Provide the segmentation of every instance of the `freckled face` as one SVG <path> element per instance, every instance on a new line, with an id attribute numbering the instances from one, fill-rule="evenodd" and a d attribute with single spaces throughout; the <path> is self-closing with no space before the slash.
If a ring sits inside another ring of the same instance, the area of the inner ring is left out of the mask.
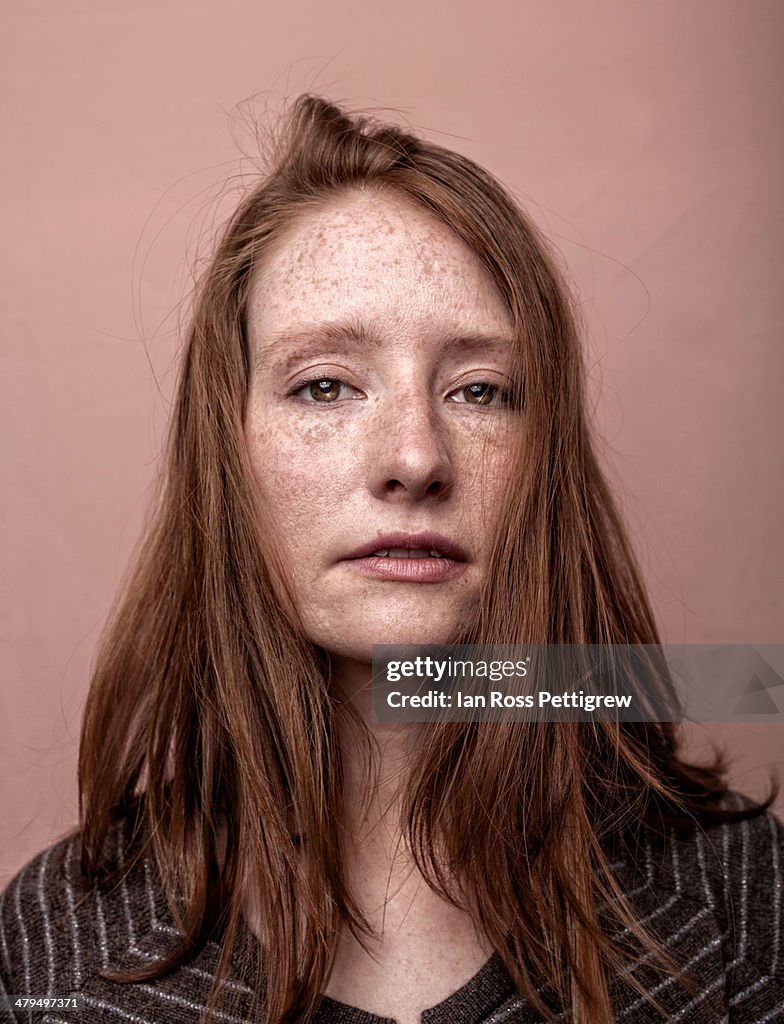
<path id="1" fill-rule="evenodd" d="M 305 213 L 265 255 L 255 270 L 247 322 L 252 368 L 245 423 L 247 444 L 265 509 L 265 524 L 282 546 L 297 606 L 309 639 L 343 660 L 369 662 L 373 643 L 449 642 L 475 605 L 484 576 L 511 454 L 513 412 L 504 401 L 511 382 L 511 319 L 495 285 L 469 248 L 435 217 L 405 197 L 358 189 Z"/>

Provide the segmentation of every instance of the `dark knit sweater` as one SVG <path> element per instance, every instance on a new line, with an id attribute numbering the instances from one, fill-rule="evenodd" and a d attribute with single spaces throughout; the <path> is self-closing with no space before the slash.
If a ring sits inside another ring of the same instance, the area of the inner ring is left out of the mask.
<path id="1" fill-rule="evenodd" d="M 696 996 L 661 971 L 654 971 L 643 954 L 637 974 L 670 1016 L 682 1024 L 771 1024 L 784 1021 L 784 826 L 770 813 L 741 823 L 709 827 L 684 838 L 644 830 L 641 855 L 632 862 L 621 857 L 612 867 L 641 919 L 679 966 L 687 969 L 699 984 Z M 18 1019 L 64 1024 L 104 1022 L 197 1024 L 217 967 L 220 947 L 211 940 L 190 963 L 157 980 L 125 984 L 107 981 L 98 974 L 102 967 L 146 965 L 168 947 L 176 933 L 150 860 L 142 860 L 115 891 L 100 894 L 86 886 L 79 873 L 79 836 L 63 840 L 36 857 L 13 879 L 2 896 L 0 944 L 2 989 L 7 993 L 41 995 L 84 994 L 85 1010 L 76 1014 L 53 1011 L 18 1014 Z M 518 995 L 497 953 L 474 977 L 451 996 L 423 1014 L 422 1024 L 533 1024 L 542 1018 Z M 237 958 L 227 988 L 236 1001 L 216 1020 L 236 1024 L 256 1019 L 249 1007 L 257 962 L 241 967 Z M 611 991 L 619 1024 L 639 1024 L 664 1020 L 625 980 L 612 978 Z M 315 1024 L 395 1024 L 390 1020 L 325 998 L 313 1020 Z M 113 837 L 120 861 L 127 837 L 120 826 Z M 258 945 L 246 929 L 241 943 L 258 957 Z"/>

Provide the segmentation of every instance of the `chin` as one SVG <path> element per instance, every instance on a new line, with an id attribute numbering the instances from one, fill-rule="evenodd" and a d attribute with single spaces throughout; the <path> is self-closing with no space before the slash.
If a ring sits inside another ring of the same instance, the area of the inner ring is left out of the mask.
<path id="1" fill-rule="evenodd" d="M 385 623 L 377 629 L 364 628 L 337 635 L 333 633 L 312 638 L 317 644 L 336 656 L 358 662 L 372 662 L 372 646 L 380 644 L 397 645 L 447 644 L 454 640 L 459 630 L 459 624 L 452 622 L 420 622 Z"/>

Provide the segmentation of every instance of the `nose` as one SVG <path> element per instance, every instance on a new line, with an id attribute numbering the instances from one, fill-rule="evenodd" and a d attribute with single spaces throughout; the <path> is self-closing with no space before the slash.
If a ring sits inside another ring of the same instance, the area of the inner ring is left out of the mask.
<path id="1" fill-rule="evenodd" d="M 372 494 L 381 500 L 408 501 L 420 501 L 427 498 L 442 500 L 448 496 L 454 484 L 452 460 L 450 456 L 445 424 L 441 421 L 428 394 L 410 394 L 404 399 L 398 394 L 381 412 L 372 428 L 375 435 L 370 454 L 369 485 Z"/>

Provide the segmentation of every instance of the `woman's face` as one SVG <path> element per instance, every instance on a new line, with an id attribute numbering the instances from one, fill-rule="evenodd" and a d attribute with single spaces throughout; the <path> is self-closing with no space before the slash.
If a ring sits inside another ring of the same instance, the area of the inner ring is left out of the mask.
<path id="1" fill-rule="evenodd" d="M 467 246 L 440 221 L 405 197 L 357 190 L 302 214 L 292 229 L 265 254 L 255 273 L 247 318 L 252 369 L 245 424 L 248 448 L 270 529 L 281 546 L 299 614 L 310 640 L 331 652 L 338 660 L 369 661 L 373 643 L 439 643 L 451 641 L 478 599 L 508 472 L 515 414 L 504 402 L 510 379 L 512 321 L 493 282 Z"/>

